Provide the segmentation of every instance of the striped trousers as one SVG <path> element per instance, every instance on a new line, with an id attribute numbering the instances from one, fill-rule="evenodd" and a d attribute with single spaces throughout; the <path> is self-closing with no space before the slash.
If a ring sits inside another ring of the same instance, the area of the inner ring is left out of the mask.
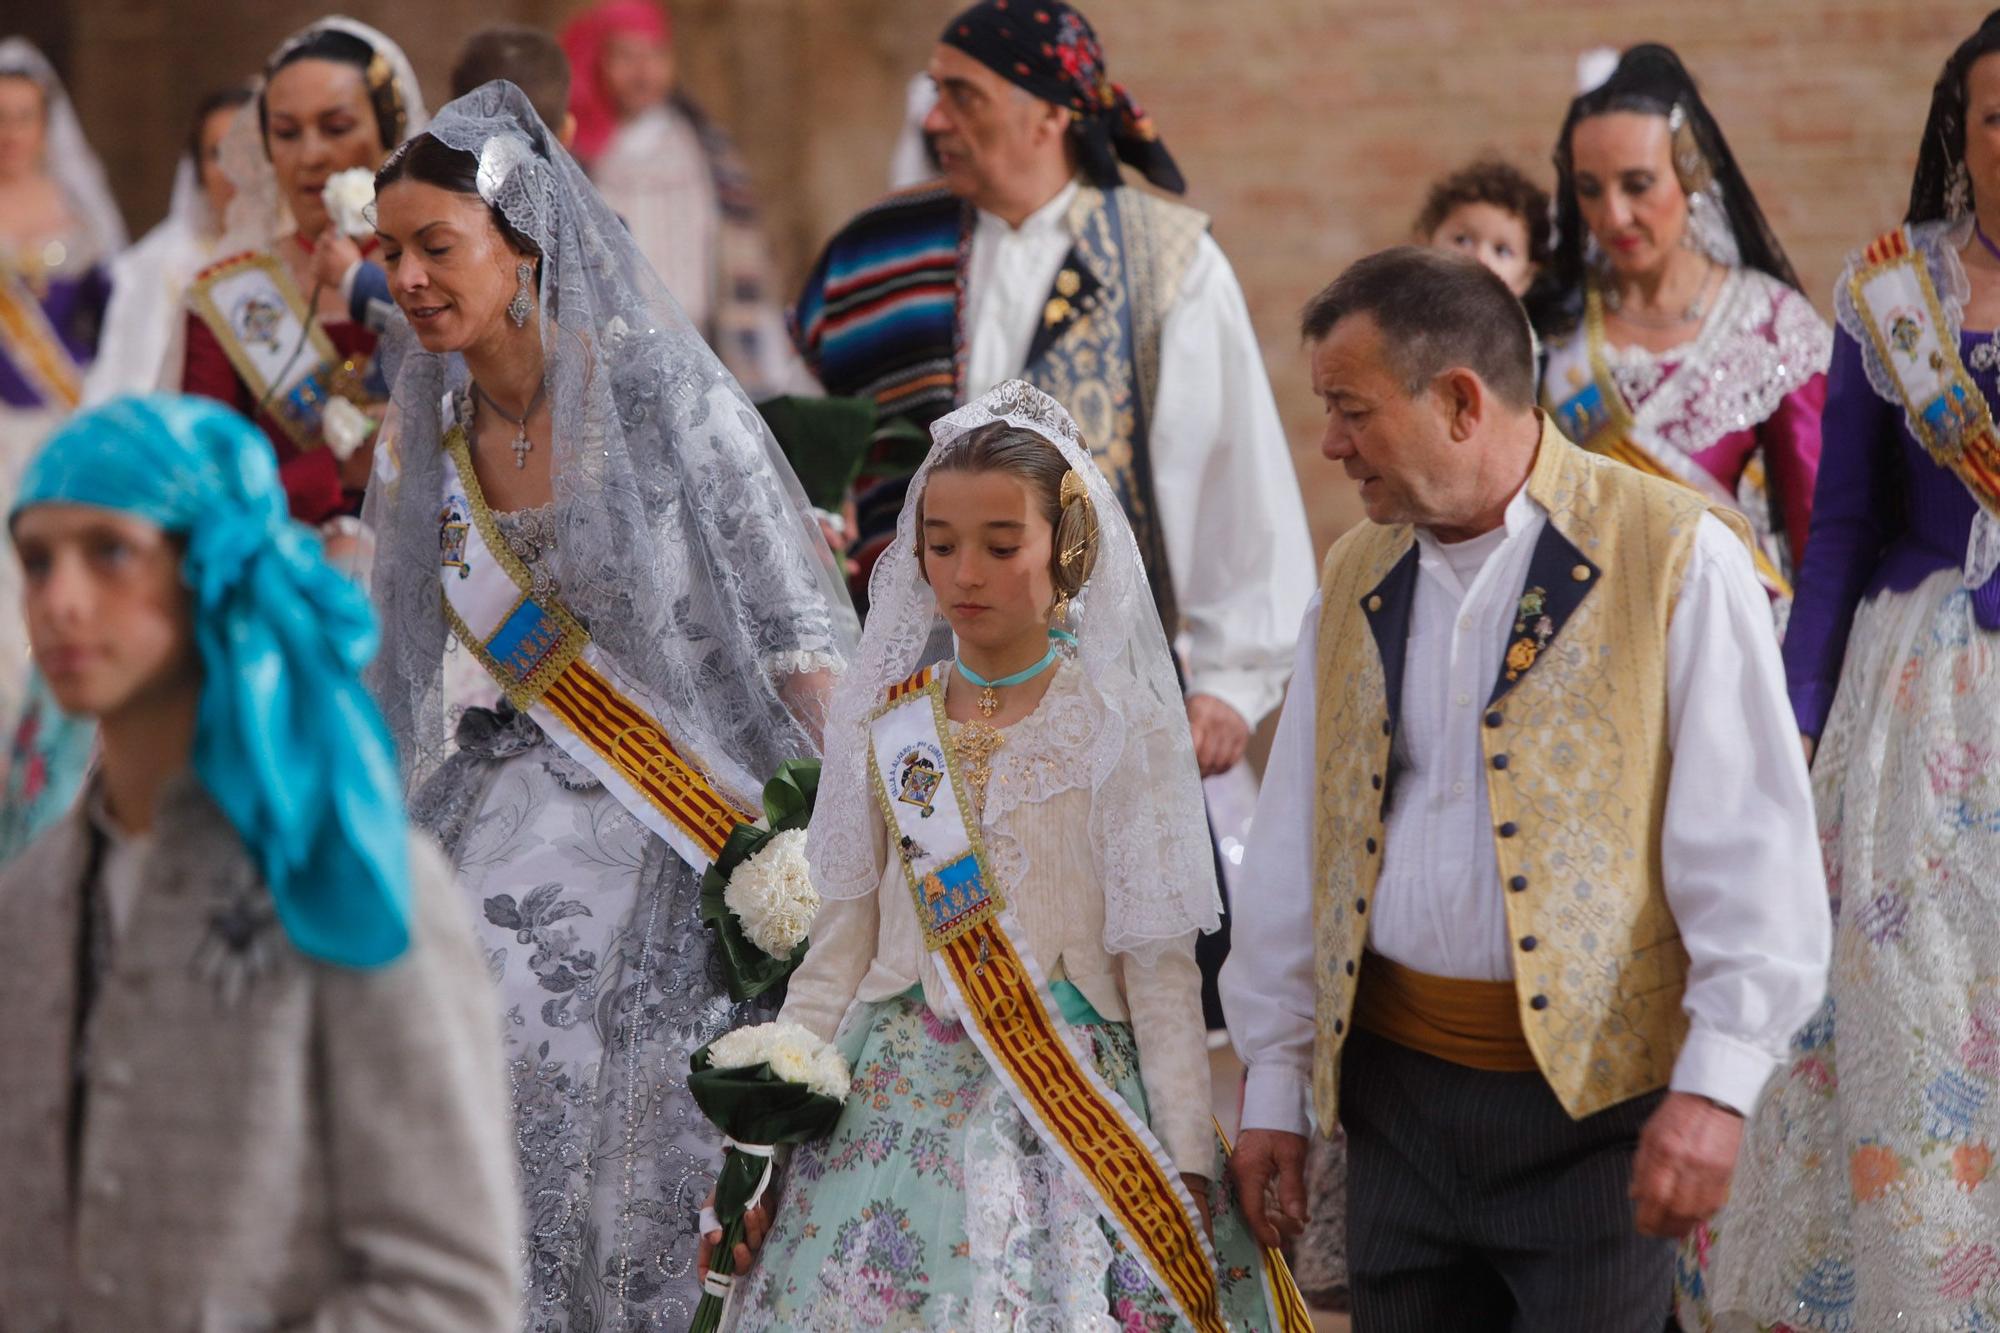
<path id="1" fill-rule="evenodd" d="M 1650 1093 L 1577 1121 L 1563 1109 L 1539 1073 L 1492 1073 L 1452 1064 L 1357 1030 L 1343 1049 L 1341 1123 L 1346 1134 L 1349 1166 L 1348 1240 L 1355 1333 L 1661 1333 L 1670 1312 L 1673 1244 L 1637 1234 L 1628 1190 L 1638 1135 L 1663 1094 Z"/>

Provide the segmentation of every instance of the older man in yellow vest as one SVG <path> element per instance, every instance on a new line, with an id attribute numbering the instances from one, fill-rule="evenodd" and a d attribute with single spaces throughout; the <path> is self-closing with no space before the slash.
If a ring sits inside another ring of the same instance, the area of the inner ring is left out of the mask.
<path id="1" fill-rule="evenodd" d="M 1739 516 L 1686 489 L 1577 449 L 1535 408 L 1531 340 L 1524 313 L 1500 280 L 1466 259 L 1405 247 L 1362 259 L 1308 305 L 1302 324 L 1327 422 L 1323 451 L 1357 482 L 1369 520 L 1334 545 L 1305 624 L 1249 853 L 1223 1002 L 1249 1073 L 1235 1172 L 1249 1218 L 1269 1243 L 1304 1221 L 1303 1157 L 1310 1125 L 1346 1131 L 1349 1155 L 1349 1255 L 1358 1332 L 1658 1333 L 1668 1313 L 1673 1247 L 1725 1198 L 1743 1125 L 1790 1036 L 1821 999 L 1831 937 L 1808 784 L 1771 624 Z"/>

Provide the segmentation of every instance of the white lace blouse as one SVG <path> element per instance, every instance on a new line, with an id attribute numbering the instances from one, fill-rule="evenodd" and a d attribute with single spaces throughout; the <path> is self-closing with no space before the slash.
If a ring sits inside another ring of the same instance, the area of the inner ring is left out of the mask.
<path id="1" fill-rule="evenodd" d="M 1204 1026 L 1193 933 L 1162 950 L 1150 966 L 1104 950 L 1104 907 L 1089 832 L 1092 796 L 1083 764 L 1104 711 L 1085 695 L 1089 687 L 1076 665 L 1063 662 L 1034 713 L 1003 730 L 1004 742 L 994 755 L 982 822 L 992 872 L 1049 980 L 1068 979 L 1106 1020 L 1131 1022 L 1153 1128 L 1181 1171 L 1206 1176 L 1213 1172 L 1214 1149 Z M 921 982 L 926 1002 L 941 1018 L 957 1018 L 957 1011 L 937 978 L 899 861 L 887 855 L 884 827 L 877 823 L 878 859 L 885 868 L 875 894 L 825 902 L 815 920 L 807 959 L 791 980 L 782 1018 L 802 1024 L 824 1038 L 832 1036 L 853 1003 L 886 1000 Z"/>

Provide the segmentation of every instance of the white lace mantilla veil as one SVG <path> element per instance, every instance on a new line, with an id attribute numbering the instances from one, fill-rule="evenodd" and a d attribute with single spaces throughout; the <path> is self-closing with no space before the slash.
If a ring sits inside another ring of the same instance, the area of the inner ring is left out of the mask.
<path id="1" fill-rule="evenodd" d="M 1077 782 L 1092 789 L 1090 841 L 1105 902 L 1104 948 L 1150 964 L 1169 943 L 1218 928 L 1220 905 L 1201 787 L 1181 689 L 1129 522 L 1066 412 L 1055 400 L 1023 381 L 1012 380 L 932 424 L 933 448 L 911 483 L 893 542 L 871 572 L 869 614 L 854 662 L 835 687 L 822 781 L 806 847 L 816 884 L 826 898 L 853 899 L 875 892 L 883 876 L 881 817 L 869 775 L 869 721 L 893 686 L 948 649 L 951 633 L 919 568 L 916 509 L 931 474 L 969 432 L 999 420 L 1049 440 L 1084 482 L 1101 533 L 1093 572 L 1069 609 L 1075 660 L 1088 683 L 1084 693 L 1099 711 L 1087 745 L 1075 757 Z"/>
<path id="2" fill-rule="evenodd" d="M 0 73 L 26 76 L 42 89 L 46 108 L 45 162 L 48 173 L 62 191 L 97 248 L 98 258 L 108 260 L 127 246 L 128 235 L 101 162 L 89 144 L 62 81 L 41 51 L 23 37 L 11 36 L 0 41 Z"/>
<path id="3" fill-rule="evenodd" d="M 237 191 L 226 209 L 223 239 L 216 252 L 219 257 L 264 249 L 296 226 L 281 193 L 263 139 L 260 111 L 265 88 L 262 76 L 253 81 L 253 100 L 245 104 L 218 145 L 218 163 Z M 332 14 L 293 33 L 272 52 L 266 68 L 283 58 L 286 53 L 323 31 L 334 30 L 356 37 L 387 62 L 404 115 L 401 139 L 412 137 L 426 128 L 429 117 L 413 67 L 402 49 L 382 32 L 362 22 Z"/>
<path id="4" fill-rule="evenodd" d="M 428 131 L 441 143 L 477 155 L 480 194 L 541 251 L 538 315 L 547 365 L 559 595 L 621 672 L 651 695 L 670 734 L 722 789 L 755 810 L 762 785 L 784 760 L 819 753 L 828 677 L 845 663 L 856 635 L 855 616 L 834 557 L 799 484 L 755 409 L 644 260 L 627 230 L 513 84 L 496 80 L 445 106 Z M 396 439 L 379 452 L 363 515 L 378 540 L 373 587 L 385 644 L 369 678 L 400 747 L 413 791 L 444 756 L 441 670 L 448 632 L 442 611 L 438 522 L 447 413 L 468 382 L 462 356 L 427 352 L 410 337 L 395 380 Z"/>

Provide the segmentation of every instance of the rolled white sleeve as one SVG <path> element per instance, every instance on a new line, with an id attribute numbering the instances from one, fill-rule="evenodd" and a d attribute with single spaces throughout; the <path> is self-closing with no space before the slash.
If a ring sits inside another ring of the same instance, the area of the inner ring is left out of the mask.
<path id="1" fill-rule="evenodd" d="M 1743 544 L 1717 518 L 1702 517 L 1667 639 L 1669 735 L 1673 758 L 1662 833 L 1664 889 L 1690 960 L 1683 1005 L 1692 1024 L 1671 1079 L 1672 1089 L 1703 1095 L 1749 1116 L 1791 1037 L 1823 999 L 1831 944 L 1830 914 L 1809 780 L 1788 699 L 1768 602 Z"/>
<path id="2" fill-rule="evenodd" d="M 1240 286 L 1219 246 L 1205 234 L 1162 327 L 1157 397 L 1147 440 L 1169 570 L 1187 638 L 1188 693 L 1209 694 L 1229 704 L 1254 728 L 1284 694 L 1298 622 L 1316 587 L 1316 570 L 1299 487 L 1258 342 Z"/>
<path id="3" fill-rule="evenodd" d="M 1298 634 L 1289 693 L 1285 699 L 1251 831 L 1241 878 L 1232 880 L 1232 945 L 1218 982 L 1231 1040 L 1248 1071 L 1241 1126 L 1307 1134 L 1312 1126 L 1310 1096 L 1315 1030 L 1313 903 L 1313 803 L 1317 770 L 1314 674 L 1321 601 L 1312 595 Z"/>

